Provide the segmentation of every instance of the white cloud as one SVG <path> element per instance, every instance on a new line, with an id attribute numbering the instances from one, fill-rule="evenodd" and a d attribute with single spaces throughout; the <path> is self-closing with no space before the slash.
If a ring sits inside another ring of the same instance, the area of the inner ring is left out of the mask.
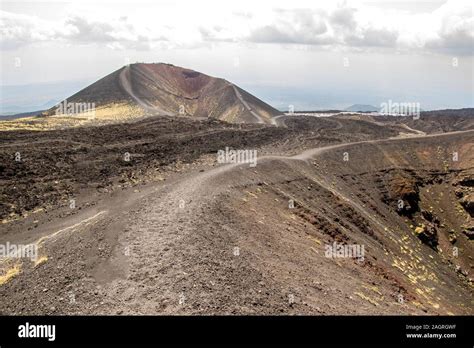
<path id="1" fill-rule="evenodd" d="M 61 19 L 54 20 L 4 11 L 0 11 L 0 44 L 2 49 L 15 49 L 27 45 L 36 45 L 47 42 L 64 43 L 75 45 L 104 45 L 112 49 L 123 49 L 146 50 L 156 48 L 166 49 L 204 47 L 210 43 L 241 42 L 276 44 L 292 44 L 350 49 L 386 47 L 408 51 L 430 50 L 442 53 L 473 54 L 474 38 L 474 24 L 473 9 L 471 3 L 457 0 L 448 1 L 432 12 L 411 12 L 398 9 L 377 7 L 354 1 L 337 5 L 302 0 L 292 2 L 278 1 L 271 10 L 265 4 L 246 1 L 225 5 L 218 2 L 200 3 L 189 2 L 185 4 L 178 2 L 147 3 L 137 9 L 133 3 L 117 6 L 97 3 L 92 12 L 89 5 L 75 2 L 70 8 L 69 13 Z M 133 11 L 129 11 L 129 6 L 134 6 Z"/>
<path id="2" fill-rule="evenodd" d="M 11 13 L 4 11 L 0 11 L 0 47 L 3 49 L 14 49 L 28 44 L 56 40 L 59 34 L 59 32 L 52 23 L 33 16 Z"/>
<path id="3" fill-rule="evenodd" d="M 345 36 L 344 40 L 348 45 L 352 46 L 375 47 L 379 46 L 382 47 L 394 47 L 397 42 L 398 33 L 397 32 L 382 28 L 381 29 L 373 28 L 369 27 L 361 30 L 359 28 L 358 33 Z"/>
<path id="4" fill-rule="evenodd" d="M 252 42 L 263 43 L 276 43 L 287 44 L 289 43 L 315 45 L 323 45 L 332 43 L 333 39 L 328 31 L 327 19 L 327 15 L 322 11 L 307 9 L 298 9 L 296 10 L 278 10 L 274 11 L 275 18 L 273 18 L 272 22 L 262 26 L 258 26 L 250 32 L 250 35 L 245 39 Z"/>
<path id="5" fill-rule="evenodd" d="M 353 30 L 357 27 L 357 23 L 354 16 L 357 11 L 357 9 L 350 7 L 341 7 L 336 9 L 331 13 L 330 17 L 330 21 L 336 28 L 339 27 L 345 30 Z"/>
<path id="6" fill-rule="evenodd" d="M 427 40 L 426 45 L 427 47 L 437 49 L 443 51 L 457 52 L 462 54 L 467 53 L 473 54 L 474 46 L 474 24 L 473 5 L 468 3 L 464 4 L 456 4 L 453 2 L 448 2 L 437 10 L 435 12 L 439 19 L 437 34 L 434 38 Z"/>

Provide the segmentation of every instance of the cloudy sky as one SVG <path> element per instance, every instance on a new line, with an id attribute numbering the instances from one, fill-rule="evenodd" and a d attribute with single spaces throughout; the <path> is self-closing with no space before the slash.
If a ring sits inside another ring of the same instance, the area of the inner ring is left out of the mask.
<path id="1" fill-rule="evenodd" d="M 31 108 L 63 98 L 125 64 L 137 62 L 167 62 L 228 79 L 282 110 L 293 104 L 296 110 L 342 108 L 356 103 L 377 105 L 390 99 L 395 102 L 419 102 L 422 109 L 474 107 L 474 25 L 473 6 L 470 1 L 341 1 L 257 0 L 221 1 L 217 0 L 129 1 L 18 1 L 2 1 L 0 15 L 1 83 L 0 107 L 4 111 L 17 107 Z"/>

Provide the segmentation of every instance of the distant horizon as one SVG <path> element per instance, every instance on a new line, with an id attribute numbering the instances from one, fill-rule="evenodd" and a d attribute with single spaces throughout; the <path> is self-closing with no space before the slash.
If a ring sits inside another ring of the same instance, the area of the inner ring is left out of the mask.
<path id="1" fill-rule="evenodd" d="M 0 117 L 8 117 L 35 112 L 40 112 L 48 109 L 56 105 L 69 97 L 103 78 L 103 76 L 98 78 L 91 78 L 82 80 L 62 81 L 53 81 L 35 84 L 7 85 L 1 86 L 3 92 L 8 91 L 9 88 L 14 89 L 29 87 L 37 88 L 37 90 L 42 92 L 42 96 L 45 97 L 44 90 L 44 86 L 52 86 L 54 90 L 62 89 L 65 86 L 70 87 L 65 89 L 63 94 L 46 94 L 48 101 L 42 105 L 48 105 L 42 108 L 41 105 L 26 107 L 20 111 L 8 110 L 8 107 L 4 112 L 3 101 L 0 104 Z M 381 108 L 377 103 L 373 103 L 361 101 L 355 101 L 351 103 L 345 103 L 340 107 L 323 106 L 305 107 L 298 107 L 298 105 L 302 106 L 302 103 L 296 105 L 292 104 L 285 104 L 286 108 L 276 104 L 267 98 L 263 98 L 257 93 L 253 93 L 252 86 L 239 86 L 241 87 L 269 104 L 281 112 L 289 112 L 289 106 L 294 105 L 294 112 L 313 112 L 336 111 L 346 111 L 351 107 L 359 105 L 368 106 L 376 108 Z M 435 108 L 434 109 L 422 108 L 422 112 L 446 110 L 452 110 L 469 109 L 474 108 L 474 104 L 463 106 L 451 106 Z M 81 85 L 84 87 L 71 89 L 71 86 L 76 86 Z M 269 89 L 278 89 L 278 87 L 273 86 Z M 259 85 L 258 90 L 265 88 Z M 358 111 L 367 113 L 372 111 Z M 389 99 L 385 99 L 381 102 L 385 102 Z M 21 95 L 25 94 L 22 90 Z M 147 64 L 154 64 L 152 63 L 144 63 Z M 173 64 L 171 63 L 163 63 L 166 64 Z M 292 98 L 288 98 L 290 101 Z"/>
<path id="2" fill-rule="evenodd" d="M 345 108 L 353 104 L 377 105 L 390 99 L 402 102 L 418 102 L 424 110 L 474 107 L 474 50 L 473 5 L 467 0 L 437 0 L 414 2 L 383 0 L 379 2 L 352 0 L 337 2 L 306 0 L 259 2 L 244 0 L 237 3 L 224 3 L 212 0 L 171 2 L 143 0 L 138 7 L 132 1 L 111 5 L 109 1 L 79 1 L 38 3 L 21 1 L 2 1 L 0 13 L 0 50 L 2 57 L 0 64 L 0 113 L 18 110 L 28 110 L 52 100 L 61 100 L 121 67 L 134 62 L 164 62 L 194 70 L 230 81 L 279 109 L 294 105 L 296 110 Z M 15 92 L 15 86 L 27 86 L 28 92 Z"/>
<path id="3" fill-rule="evenodd" d="M 41 111 L 50 108 L 70 96 L 96 82 L 109 74 L 99 77 L 92 77 L 74 80 L 62 80 L 28 84 L 4 85 L 0 86 L 2 92 L 0 96 L 0 116 L 12 116 L 19 114 Z M 371 96 L 366 101 L 355 98 L 349 101 L 347 94 L 341 94 L 341 98 L 339 102 L 337 96 L 331 95 L 331 102 L 323 102 L 319 104 L 312 103 L 311 101 L 326 97 L 313 91 L 309 88 L 288 88 L 276 86 L 247 85 L 237 84 L 245 90 L 266 102 L 282 112 L 289 110 L 289 106 L 293 104 L 295 111 L 319 111 L 336 110 L 345 111 L 346 109 L 356 105 L 366 105 L 378 108 L 380 104 L 389 100 L 390 98 L 384 98 L 380 96 Z M 422 107 L 423 111 L 433 111 L 440 110 L 474 108 L 474 102 L 469 105 L 448 105 L 431 108 L 427 107 Z M 167 62 L 137 62 L 132 64 L 169 64 L 178 66 L 179 65 Z M 29 102 L 15 102 L 15 91 L 18 91 L 18 94 Z M 29 93 L 32 94 L 28 99 L 28 94 L 24 90 L 25 88 L 30 89 Z M 380 100 L 380 103 L 373 102 L 375 98 Z M 109 72 L 111 73 L 125 66 L 125 65 Z M 23 103 L 24 107 L 17 105 Z M 288 93 L 288 95 L 282 95 L 282 93 Z M 50 91 L 47 87 L 52 87 Z M 220 78 L 220 76 L 213 76 Z"/>

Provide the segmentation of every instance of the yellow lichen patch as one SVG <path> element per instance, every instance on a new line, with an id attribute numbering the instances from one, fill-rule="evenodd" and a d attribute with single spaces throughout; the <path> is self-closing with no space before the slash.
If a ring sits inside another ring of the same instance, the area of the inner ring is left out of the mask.
<path id="1" fill-rule="evenodd" d="M 403 272 L 405 271 L 402 267 L 399 261 L 395 259 L 393 263 L 392 262 L 392 266 L 397 268 Z"/>
<path id="2" fill-rule="evenodd" d="M 0 131 L 24 130 L 39 131 L 64 128 L 77 127 L 85 125 L 109 124 L 112 123 L 144 116 L 145 112 L 141 107 L 125 103 L 112 103 L 110 104 L 95 108 L 94 114 L 88 113 L 83 114 L 65 115 L 63 114 L 47 116 L 34 116 L 11 120 L 0 121 Z"/>
<path id="3" fill-rule="evenodd" d="M 312 236 L 308 235 L 307 237 L 315 242 L 319 245 L 321 245 L 321 241 L 318 239 Z"/>
<path id="4" fill-rule="evenodd" d="M 425 229 L 424 225 L 423 225 L 416 227 L 414 231 L 417 235 L 422 233 L 426 230 Z"/>
<path id="5" fill-rule="evenodd" d="M 363 287 L 369 290 L 371 290 L 378 294 L 378 295 L 383 296 L 381 292 L 379 291 L 378 287 L 374 286 L 372 286 L 364 285 Z"/>
<path id="6" fill-rule="evenodd" d="M 356 292 L 354 293 L 363 299 L 369 302 L 375 306 L 379 306 L 379 305 L 376 301 L 372 299 L 368 296 L 360 292 Z"/>
<path id="7" fill-rule="evenodd" d="M 418 287 L 415 291 L 420 295 L 424 297 L 426 300 L 436 308 L 435 306 L 436 305 L 431 302 L 430 302 L 433 296 L 433 294 L 432 293 L 434 288 L 426 288 L 423 290 L 419 288 Z M 438 306 L 439 308 L 439 305 Z"/>
<path id="8" fill-rule="evenodd" d="M 418 283 L 417 282 L 417 280 L 416 276 L 412 275 L 413 274 L 408 274 L 409 281 L 414 284 Z"/>
<path id="9" fill-rule="evenodd" d="M 255 198 L 257 198 L 259 197 L 255 194 L 249 191 L 246 191 L 247 194 Z"/>
<path id="10" fill-rule="evenodd" d="M 49 259 L 48 258 L 47 256 L 42 256 L 36 260 L 34 266 L 35 267 L 36 267 L 45 262 Z"/>
<path id="11" fill-rule="evenodd" d="M 438 280 L 436 276 L 433 272 L 429 272 L 427 268 L 420 262 L 421 258 L 417 255 L 411 251 L 408 253 L 411 261 L 407 262 L 396 256 L 393 259 L 392 266 L 397 268 L 405 274 L 405 275 L 412 284 L 418 284 L 422 286 L 422 283 L 428 281 L 426 280 L 431 280 L 438 283 Z M 423 290 L 430 294 L 435 288 L 428 288 L 428 287 Z M 425 293 L 419 293 L 426 297 Z"/>
<path id="12" fill-rule="evenodd" d="M 422 308 L 424 308 L 422 304 L 416 301 L 414 301 L 411 303 L 417 307 Z"/>
<path id="13" fill-rule="evenodd" d="M 21 269 L 21 268 L 19 264 L 17 264 L 7 270 L 6 270 L 5 274 L 1 275 L 0 276 L 0 285 L 2 285 L 6 283 L 11 279 L 20 273 Z"/>

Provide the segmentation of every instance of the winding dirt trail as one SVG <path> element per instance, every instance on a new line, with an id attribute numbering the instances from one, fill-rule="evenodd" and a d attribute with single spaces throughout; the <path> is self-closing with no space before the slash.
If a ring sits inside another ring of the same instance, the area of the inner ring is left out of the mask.
<path id="1" fill-rule="evenodd" d="M 235 85 L 232 85 L 234 92 L 237 97 L 244 106 L 258 121 L 258 123 L 265 123 L 263 119 L 258 114 L 253 111 L 249 105 L 243 98 L 241 94 L 237 89 Z"/>
<path id="2" fill-rule="evenodd" d="M 292 117 L 304 116 L 309 117 L 326 118 L 338 115 L 337 113 L 324 115 L 325 116 L 320 116 L 313 114 L 303 114 L 295 113 L 293 114 L 284 114 L 272 117 L 271 122 L 271 124 L 282 127 L 287 127 L 287 126 L 284 119 L 283 118 L 287 117 L 291 118 Z M 342 128 L 342 124 L 339 121 L 335 120 L 337 121 L 339 125 L 337 129 L 338 129 Z"/>
<path id="3" fill-rule="evenodd" d="M 128 280 L 120 279 L 108 285 L 109 298 L 117 298 L 121 306 L 126 306 L 128 312 L 146 314 L 157 313 L 156 303 L 174 299 L 179 302 L 179 306 L 171 305 L 158 310 L 169 314 L 187 312 L 193 312 L 186 304 L 188 300 L 203 303 L 201 287 L 207 283 L 212 289 L 213 277 L 218 271 L 212 268 L 212 258 L 217 257 L 218 252 L 232 244 L 232 236 L 226 236 L 227 240 L 214 239 L 210 240 L 203 236 L 210 234 L 213 227 L 202 223 L 207 210 L 215 204 L 215 197 L 226 192 L 230 185 L 245 184 L 237 181 L 240 173 L 255 169 L 246 164 L 227 164 L 183 179 L 171 185 L 166 186 L 144 200 L 139 211 L 130 220 L 126 228 L 129 232 L 122 237 L 122 245 L 131 245 Z M 309 150 L 295 156 L 265 156 L 258 159 L 258 164 L 274 161 L 294 162 L 310 170 L 308 161 L 328 151 L 341 148 L 348 148 L 362 144 L 372 144 L 402 140 L 396 139 L 373 140 L 333 145 Z M 322 178 L 313 178 L 322 186 L 351 205 L 359 213 L 383 229 L 384 225 L 370 214 L 359 202 L 338 191 Z M 133 302 L 121 295 L 129 293 L 126 289 L 133 289 Z M 247 265 L 246 271 L 252 277 L 258 278 L 253 272 L 251 265 Z M 219 227 L 221 233 L 225 234 L 225 225 Z M 219 257 L 231 259 L 231 253 Z M 431 136 L 449 136 L 445 134 Z M 416 136 L 421 139 L 426 136 Z M 208 232 L 202 233 L 203 228 Z"/>
<path id="4" fill-rule="evenodd" d="M 126 66 L 120 73 L 120 78 L 119 82 L 124 91 L 138 103 L 138 105 L 142 107 L 145 111 L 154 113 L 155 114 L 162 115 L 171 116 L 172 114 L 163 110 L 143 99 L 139 97 L 134 93 L 130 77 L 130 66 Z"/>

